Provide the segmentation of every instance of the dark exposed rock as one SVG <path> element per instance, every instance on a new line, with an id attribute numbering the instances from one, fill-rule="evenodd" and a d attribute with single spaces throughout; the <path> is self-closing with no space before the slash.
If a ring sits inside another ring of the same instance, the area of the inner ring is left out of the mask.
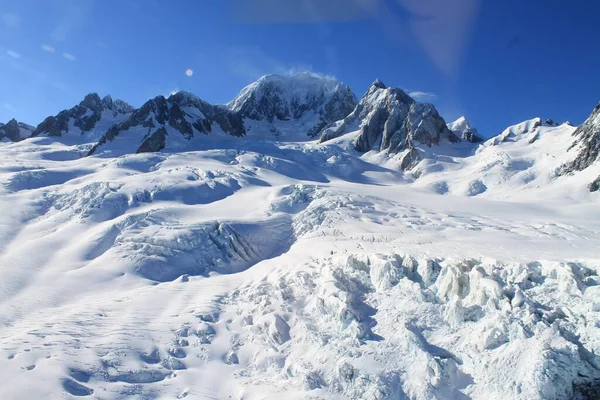
<path id="1" fill-rule="evenodd" d="M 0 124 L 0 140 L 6 138 L 14 142 L 20 141 L 30 136 L 34 128 L 32 126 L 19 122 L 12 118 L 8 123 L 4 124 Z"/>
<path id="2" fill-rule="evenodd" d="M 400 167 L 404 170 L 409 170 L 416 166 L 421 160 L 422 159 L 418 152 L 414 147 L 410 146 L 409 150 L 404 154 L 402 158 Z"/>
<path id="3" fill-rule="evenodd" d="M 33 132 L 33 136 L 43 135 L 55 137 L 59 137 L 69 133 L 70 121 L 74 127 L 79 128 L 78 133 L 83 134 L 93 130 L 101 119 L 106 116 L 114 118 L 132 113 L 135 108 L 120 100 L 113 101 L 110 95 L 101 100 L 97 93 L 92 93 L 87 95 L 78 105 L 68 110 L 64 110 L 55 116 L 48 117 L 41 123 L 37 127 Z"/>
<path id="4" fill-rule="evenodd" d="M 347 132 L 350 126 L 356 126 L 359 130 L 353 144 L 355 149 L 361 152 L 366 152 L 372 150 L 385 151 L 391 154 L 397 154 L 407 149 L 411 150 L 403 158 L 402 165 L 407 168 L 414 166 L 419 158 L 418 152 L 414 149 L 412 143 L 415 142 L 429 146 L 436 145 L 445 140 L 456 143 L 459 139 L 446 127 L 445 122 L 433 105 L 417 102 L 400 89 L 396 88 L 388 88 L 378 79 L 371 86 L 350 115 L 343 120 L 329 126 L 321 135 L 321 143 L 339 136 Z"/>
<path id="5" fill-rule="evenodd" d="M 598 191 L 600 188 L 600 174 L 595 180 L 588 185 L 588 189 L 592 192 Z"/>
<path id="6" fill-rule="evenodd" d="M 599 160 L 600 156 L 600 102 L 585 122 L 572 133 L 575 138 L 572 148 L 577 148 L 579 152 L 576 158 L 572 161 L 562 166 L 560 170 L 560 174 L 569 174 L 578 171 L 584 170 Z M 600 177 L 588 185 L 589 191 L 596 191 L 600 185 Z"/>
<path id="7" fill-rule="evenodd" d="M 161 150 L 165 147 L 166 141 L 167 132 L 165 128 L 161 127 L 145 139 L 144 140 L 141 145 L 136 152 L 137 153 L 157 152 Z"/>

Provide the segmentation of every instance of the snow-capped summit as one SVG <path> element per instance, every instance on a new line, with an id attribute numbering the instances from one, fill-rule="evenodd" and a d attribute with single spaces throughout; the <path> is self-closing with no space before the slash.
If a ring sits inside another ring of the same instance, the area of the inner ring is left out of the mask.
<path id="1" fill-rule="evenodd" d="M 276 122 L 295 122 L 299 124 L 298 128 L 311 137 L 316 136 L 327 124 L 345 117 L 350 113 L 357 103 L 356 97 L 349 87 L 333 78 L 308 72 L 304 72 L 289 76 L 284 76 L 273 74 L 264 76 L 246 87 L 226 106 L 248 119 L 258 121 L 265 121 L 277 128 Z"/>
<path id="2" fill-rule="evenodd" d="M 478 143 L 484 141 L 478 134 L 477 129 L 472 126 L 465 116 L 461 116 L 456 120 L 452 122 L 447 125 L 450 130 L 454 132 L 457 137 L 464 141 L 467 141 L 473 143 Z"/>
<path id="3" fill-rule="evenodd" d="M 571 162 L 563 166 L 562 173 L 567 174 L 586 169 L 594 164 L 597 164 L 600 160 L 600 103 L 598 103 L 586 121 L 576 129 L 573 135 L 576 139 L 571 148 L 577 148 L 579 152 L 577 157 Z M 587 186 L 591 192 L 600 190 L 600 173 L 597 178 Z"/>
<path id="4" fill-rule="evenodd" d="M 9 140 L 13 142 L 17 142 L 29 137 L 30 137 L 34 129 L 34 127 L 25 123 L 19 122 L 13 118 L 5 124 L 0 123 L 0 140 Z"/>
<path id="5" fill-rule="evenodd" d="M 67 135 L 78 136 L 85 134 L 90 134 L 93 136 L 98 136 L 102 134 L 114 124 L 120 122 L 133 112 L 134 108 L 122 100 L 113 100 L 109 95 L 101 99 L 97 93 L 90 93 L 76 106 L 68 110 L 64 110 L 55 116 L 51 116 L 45 119 L 33 132 L 33 136 L 51 136 L 58 137 Z"/>
<path id="6" fill-rule="evenodd" d="M 388 88 L 380 80 L 376 80 L 371 86 L 350 115 L 344 119 L 337 122 L 323 131 L 321 137 L 321 143 L 354 131 L 353 147 L 360 152 L 374 151 L 385 151 L 392 155 L 407 151 L 403 156 L 401 167 L 407 169 L 415 165 L 419 159 L 419 155 L 414 146 L 419 143 L 428 146 L 436 145 L 445 140 L 452 142 L 459 141 L 456 137 L 446 126 L 445 122 L 433 105 L 425 103 L 418 103 L 402 90 L 398 88 Z"/>

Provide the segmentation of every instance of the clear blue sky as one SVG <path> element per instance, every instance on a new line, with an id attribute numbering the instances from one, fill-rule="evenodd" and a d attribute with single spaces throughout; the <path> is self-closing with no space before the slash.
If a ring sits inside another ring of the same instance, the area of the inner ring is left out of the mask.
<path id="1" fill-rule="evenodd" d="M 263 74 L 309 70 L 331 75 L 350 85 L 359 97 L 376 77 L 388 85 L 424 93 L 421 97 L 435 104 L 448 121 L 464 113 L 486 137 L 514 123 L 537 116 L 581 123 L 600 99 L 600 3 L 587 0 L 504 1 L 470 0 L 159 0 L 0 0 L 0 122 L 12 117 L 33 124 L 79 102 L 87 92 L 111 95 L 138 106 L 151 97 L 184 88 L 213 103 L 227 103 L 241 88 Z"/>

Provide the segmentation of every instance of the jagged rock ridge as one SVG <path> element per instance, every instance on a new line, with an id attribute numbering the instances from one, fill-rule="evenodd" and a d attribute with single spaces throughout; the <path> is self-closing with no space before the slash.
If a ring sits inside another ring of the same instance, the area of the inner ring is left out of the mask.
<path id="1" fill-rule="evenodd" d="M 133 112 L 134 108 L 122 100 L 113 100 L 109 95 L 101 99 L 97 93 L 92 93 L 87 95 L 78 105 L 68 110 L 64 110 L 55 116 L 48 117 L 41 123 L 37 127 L 33 132 L 33 136 L 38 136 L 42 135 L 56 137 L 64 136 L 70 134 L 80 135 L 94 130 L 101 119 L 106 118 L 108 127 L 114 122 L 122 119 Z"/>
<path id="2" fill-rule="evenodd" d="M 320 141 L 324 142 L 340 136 L 357 128 L 359 130 L 352 144 L 357 151 L 364 152 L 374 150 L 397 154 L 407 150 L 403 157 L 402 168 L 407 169 L 419 162 L 419 155 L 413 142 L 430 146 L 439 144 L 443 140 L 454 142 L 460 141 L 447 127 L 445 122 L 433 105 L 416 101 L 399 88 L 388 88 L 380 80 L 376 80 L 371 86 L 350 115 L 343 119 L 331 125 L 322 132 Z"/>
<path id="3" fill-rule="evenodd" d="M 571 162 L 561 168 L 561 174 L 569 174 L 574 172 L 583 170 L 600 160 L 600 103 L 598 103 L 591 114 L 585 122 L 574 131 L 573 135 L 576 139 L 572 146 L 579 150 L 578 156 Z M 591 192 L 600 190 L 600 175 L 587 186 Z"/>
<path id="4" fill-rule="evenodd" d="M 187 92 L 177 92 L 169 97 L 159 96 L 147 102 L 141 107 L 133 112 L 129 118 L 122 122 L 112 126 L 94 147 L 90 150 L 89 155 L 93 154 L 101 147 L 125 132 L 131 133 L 139 131 L 140 139 L 136 152 L 154 152 L 162 150 L 166 144 L 169 131 L 174 134 L 179 134 L 184 138 L 188 140 L 199 134 L 209 134 L 217 126 L 225 133 L 232 136 L 244 136 L 246 132 L 241 116 L 237 113 L 231 111 L 225 107 L 212 105 Z"/>

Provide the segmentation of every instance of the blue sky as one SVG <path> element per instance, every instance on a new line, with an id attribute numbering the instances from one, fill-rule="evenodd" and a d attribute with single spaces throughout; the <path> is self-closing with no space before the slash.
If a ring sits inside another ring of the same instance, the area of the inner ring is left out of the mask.
<path id="1" fill-rule="evenodd" d="M 464 114 L 486 136 L 494 135 L 508 125 L 537 116 L 581 123 L 600 99 L 599 3 L 581 0 L 507 1 L 462 0 L 153 0 L 0 0 L 0 122 L 13 118 L 33 124 L 79 102 L 87 92 L 111 95 L 138 106 L 151 97 L 181 89 L 190 91 L 212 103 L 227 103 L 241 88 L 267 72 L 285 74 L 306 70 L 332 75 L 351 86 L 359 97 L 377 77 L 386 84 L 421 93 L 419 98 L 434 103 L 448 121 Z"/>

